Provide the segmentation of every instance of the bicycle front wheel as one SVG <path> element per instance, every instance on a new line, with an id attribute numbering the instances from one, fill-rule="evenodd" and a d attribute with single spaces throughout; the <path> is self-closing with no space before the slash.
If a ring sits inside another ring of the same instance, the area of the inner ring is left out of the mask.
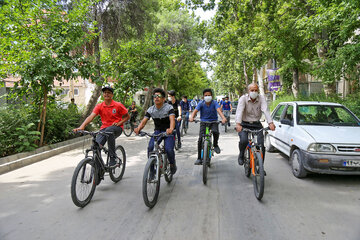
<path id="1" fill-rule="evenodd" d="M 122 179 L 125 170 L 126 164 L 126 156 L 124 148 L 120 145 L 119 145 L 117 146 L 116 146 L 115 150 L 117 158 L 116 159 L 116 167 L 112 169 L 110 169 L 109 174 L 112 181 L 116 183 Z"/>
<path id="2" fill-rule="evenodd" d="M 244 169 L 246 177 L 250 177 L 251 172 L 250 169 L 251 171 L 250 166 L 250 148 L 247 147 L 245 150 L 244 157 Z"/>
<path id="3" fill-rule="evenodd" d="M 254 159 L 254 166 L 253 166 L 255 169 L 255 176 L 253 176 L 253 180 L 254 190 L 255 195 L 258 200 L 261 200 L 263 196 L 264 192 L 264 171 L 263 160 L 261 155 L 259 152 L 255 152 Z"/>
<path id="4" fill-rule="evenodd" d="M 156 205 L 160 189 L 160 170 L 158 175 L 157 172 L 158 165 L 157 164 L 157 159 L 154 157 L 150 157 L 145 167 L 143 177 L 142 188 L 143 198 L 144 202 L 147 207 L 152 208 Z"/>
<path id="5" fill-rule="evenodd" d="M 78 164 L 74 171 L 71 184 L 71 194 L 72 200 L 76 206 L 80 207 L 84 207 L 89 203 L 93 196 L 95 191 L 97 179 L 97 170 L 94 161 L 90 158 L 85 158 Z"/>
<path id="6" fill-rule="evenodd" d="M 124 123 L 123 130 L 124 134 L 128 137 L 132 134 L 133 130 L 132 125 L 131 127 L 131 123 L 132 122 L 128 121 Z"/>
<path id="7" fill-rule="evenodd" d="M 209 157 L 210 159 L 209 152 L 209 145 L 208 141 L 205 140 L 203 144 L 204 144 L 203 149 L 203 183 L 206 184 L 207 182 L 207 181 L 208 164 L 210 160 Z"/>

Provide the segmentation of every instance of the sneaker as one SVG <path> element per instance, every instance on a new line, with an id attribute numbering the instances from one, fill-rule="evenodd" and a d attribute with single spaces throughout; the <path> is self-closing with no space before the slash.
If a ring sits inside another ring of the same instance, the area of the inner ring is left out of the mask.
<path id="1" fill-rule="evenodd" d="M 178 148 L 181 148 L 182 146 L 181 142 L 179 140 L 178 144 Z"/>
<path id="2" fill-rule="evenodd" d="M 238 163 L 239 165 L 243 165 L 244 163 L 243 157 L 240 156 L 240 153 L 238 156 Z"/>
<path id="3" fill-rule="evenodd" d="M 264 176 L 266 176 L 266 171 L 264 169 Z"/>
<path id="4" fill-rule="evenodd" d="M 170 171 L 173 176 L 175 174 L 177 170 L 177 166 L 174 164 L 170 164 Z"/>
<path id="5" fill-rule="evenodd" d="M 116 168 L 118 165 L 115 159 L 116 158 L 110 158 L 109 167 L 112 168 Z"/>
<path id="6" fill-rule="evenodd" d="M 220 154 L 221 150 L 220 150 L 219 146 L 214 146 L 214 149 L 217 154 Z"/>
<path id="7" fill-rule="evenodd" d="M 197 159 L 194 164 L 195 165 L 202 165 L 202 160 L 201 159 Z"/>

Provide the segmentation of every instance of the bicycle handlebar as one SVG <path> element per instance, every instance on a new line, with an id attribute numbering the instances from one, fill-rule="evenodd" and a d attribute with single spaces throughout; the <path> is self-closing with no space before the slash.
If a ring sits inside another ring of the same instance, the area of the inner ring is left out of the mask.
<path id="1" fill-rule="evenodd" d="M 83 130 L 79 130 L 74 133 L 79 133 L 85 135 L 90 135 L 94 137 L 99 134 L 103 135 L 107 137 L 110 137 L 108 136 L 115 133 L 110 132 L 106 132 L 94 131 L 94 132 Z"/>
<path id="2" fill-rule="evenodd" d="M 242 131 L 247 132 L 258 134 L 260 132 L 264 130 L 266 131 L 270 129 L 271 128 L 268 127 L 259 129 L 255 130 L 252 130 L 247 128 L 243 128 Z"/>
<path id="3" fill-rule="evenodd" d="M 200 123 L 202 122 L 208 124 L 217 123 L 218 124 L 222 122 L 217 120 L 215 121 L 208 121 L 194 120 L 195 123 L 201 122 Z"/>
<path id="4" fill-rule="evenodd" d="M 142 137 L 144 136 L 155 137 L 153 138 L 164 137 L 173 136 L 173 134 L 168 135 L 166 132 L 162 132 L 158 134 L 143 132 L 144 131 L 140 131 L 138 135 Z"/>

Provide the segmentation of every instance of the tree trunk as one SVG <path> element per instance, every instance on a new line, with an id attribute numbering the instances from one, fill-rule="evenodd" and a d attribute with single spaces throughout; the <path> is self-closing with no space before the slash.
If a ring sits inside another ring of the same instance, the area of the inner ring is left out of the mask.
<path id="1" fill-rule="evenodd" d="M 255 71 L 257 72 L 257 76 L 259 88 L 260 94 L 261 95 L 265 96 L 264 86 L 263 79 L 263 67 L 261 67 L 260 70 Z"/>
<path id="2" fill-rule="evenodd" d="M 152 82 L 148 90 L 148 92 L 146 96 L 145 101 L 143 106 L 143 110 L 141 118 L 141 120 L 144 116 L 151 103 L 152 93 L 153 89 Z"/>
<path id="3" fill-rule="evenodd" d="M 257 81 L 256 76 L 256 71 L 257 73 L 256 68 L 255 66 L 253 69 L 253 74 L 252 83 L 257 83 L 257 82 L 256 79 Z"/>
<path id="4" fill-rule="evenodd" d="M 43 146 L 44 136 L 45 124 L 46 120 L 46 116 L 47 100 L 47 95 L 48 93 L 46 87 L 44 90 L 44 98 L 42 110 L 41 115 L 42 117 L 40 121 L 41 121 L 41 135 L 39 145 L 40 147 Z"/>
<path id="5" fill-rule="evenodd" d="M 249 84 L 249 81 L 247 73 L 247 69 L 245 60 L 243 60 L 243 68 L 244 72 L 245 82 L 246 88 Z"/>
<path id="6" fill-rule="evenodd" d="M 100 36 L 98 28 L 95 28 L 95 33 L 97 33 L 97 35 L 95 39 L 94 40 L 94 52 L 96 63 L 97 70 L 96 73 L 96 79 L 99 81 L 100 79 L 100 82 L 98 82 L 97 81 L 91 97 L 85 109 L 84 113 L 82 117 L 83 122 L 85 118 L 90 115 L 96 105 L 97 101 L 101 94 L 102 84 L 104 80 L 101 76 L 100 67 L 101 63 L 100 46 Z M 97 6 L 95 6 L 94 16 L 94 20 L 97 21 L 98 19 L 97 10 Z"/>
<path id="7" fill-rule="evenodd" d="M 292 91 L 295 98 L 299 97 L 298 96 L 299 82 L 299 72 L 298 68 L 295 68 L 293 71 L 293 76 Z"/>

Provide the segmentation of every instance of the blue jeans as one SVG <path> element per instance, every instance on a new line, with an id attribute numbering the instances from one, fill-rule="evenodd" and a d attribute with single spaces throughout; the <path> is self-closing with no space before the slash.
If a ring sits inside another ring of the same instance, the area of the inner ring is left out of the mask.
<path id="1" fill-rule="evenodd" d="M 165 138 L 164 137 L 165 150 L 167 154 L 170 164 L 175 164 L 175 153 L 174 149 L 175 143 L 175 139 L 173 135 L 170 136 Z M 152 137 L 149 142 L 148 149 L 148 156 L 149 158 L 149 153 L 154 150 L 154 138 Z M 158 134 L 165 131 L 156 130 L 155 129 L 154 134 Z M 159 145 L 163 139 L 164 138 L 159 138 L 158 141 Z"/>
<path id="2" fill-rule="evenodd" d="M 175 120 L 175 128 L 177 136 L 178 142 L 182 141 L 181 140 L 181 136 L 180 132 L 181 122 L 183 121 L 179 121 Z"/>
<path id="3" fill-rule="evenodd" d="M 184 113 L 182 113 L 182 117 L 186 128 L 188 128 L 189 120 L 189 112 L 187 111 Z"/>

